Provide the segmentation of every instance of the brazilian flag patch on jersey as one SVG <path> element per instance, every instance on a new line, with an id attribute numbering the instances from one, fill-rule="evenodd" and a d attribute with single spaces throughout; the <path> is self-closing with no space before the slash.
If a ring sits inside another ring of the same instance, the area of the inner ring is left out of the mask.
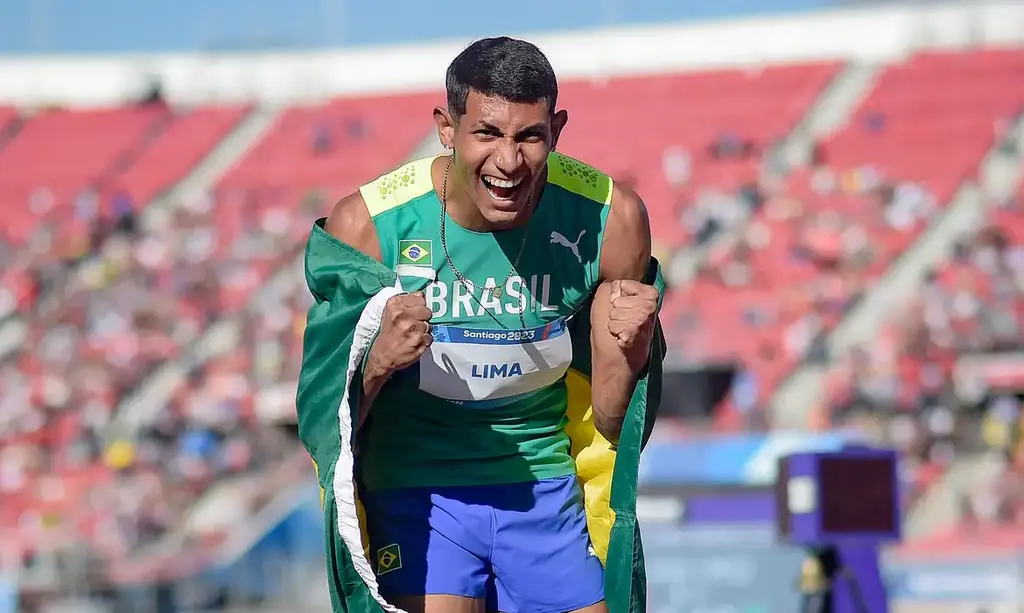
<path id="1" fill-rule="evenodd" d="M 432 266 L 432 240 L 399 240 L 399 254 L 398 263 L 401 265 Z"/>
<path id="2" fill-rule="evenodd" d="M 400 548 L 398 544 L 393 544 L 380 548 L 377 552 L 377 574 L 380 575 L 402 568 L 402 564 Z"/>

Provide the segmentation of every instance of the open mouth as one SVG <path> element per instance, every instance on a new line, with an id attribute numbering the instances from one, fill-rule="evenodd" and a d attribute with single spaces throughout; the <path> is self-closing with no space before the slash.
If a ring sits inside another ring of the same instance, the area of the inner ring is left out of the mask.
<path id="1" fill-rule="evenodd" d="M 487 176 L 480 177 L 492 200 L 510 202 L 515 200 L 523 181 L 522 177 L 510 180 L 499 179 L 495 177 Z"/>

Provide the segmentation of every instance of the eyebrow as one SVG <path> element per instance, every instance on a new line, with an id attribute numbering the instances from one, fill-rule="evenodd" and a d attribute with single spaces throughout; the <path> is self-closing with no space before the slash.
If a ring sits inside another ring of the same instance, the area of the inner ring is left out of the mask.
<path id="1" fill-rule="evenodd" d="M 526 127 L 518 131 L 517 136 L 520 136 L 525 134 L 542 133 L 547 129 L 547 123 L 538 123 Z M 500 133 L 504 133 L 501 129 L 496 126 L 485 121 L 482 121 L 477 124 L 477 129 L 485 129 L 494 131 Z"/>

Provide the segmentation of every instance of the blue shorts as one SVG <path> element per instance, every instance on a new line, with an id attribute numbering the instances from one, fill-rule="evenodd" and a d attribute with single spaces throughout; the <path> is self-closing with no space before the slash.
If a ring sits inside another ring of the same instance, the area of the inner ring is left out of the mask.
<path id="1" fill-rule="evenodd" d="M 369 530 L 372 562 L 384 597 L 409 595 L 444 594 L 488 599 L 489 608 L 508 613 L 565 613 L 603 601 L 603 568 L 590 545 L 582 494 L 574 475 L 535 482 L 498 485 L 400 489 L 364 493 L 362 497 Z"/>

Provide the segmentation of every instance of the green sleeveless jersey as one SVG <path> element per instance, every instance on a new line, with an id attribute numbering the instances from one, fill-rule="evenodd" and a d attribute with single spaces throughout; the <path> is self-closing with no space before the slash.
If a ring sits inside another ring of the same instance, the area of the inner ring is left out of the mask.
<path id="1" fill-rule="evenodd" d="M 426 486 L 477 485 L 511 483 L 569 475 L 575 473 L 568 437 L 564 431 L 567 395 L 564 378 L 573 356 L 567 324 L 598 284 L 600 252 L 612 191 L 612 179 L 593 168 L 553 152 L 548 161 L 548 179 L 536 210 L 526 227 L 493 233 L 471 231 L 446 218 L 442 240 L 442 207 L 431 182 L 431 158 L 412 162 L 359 189 L 378 233 L 383 263 L 397 272 L 404 291 L 423 291 L 432 314 L 433 343 L 417 364 L 393 374 L 373 403 L 370 418 L 359 439 L 360 479 L 369 490 Z"/>

